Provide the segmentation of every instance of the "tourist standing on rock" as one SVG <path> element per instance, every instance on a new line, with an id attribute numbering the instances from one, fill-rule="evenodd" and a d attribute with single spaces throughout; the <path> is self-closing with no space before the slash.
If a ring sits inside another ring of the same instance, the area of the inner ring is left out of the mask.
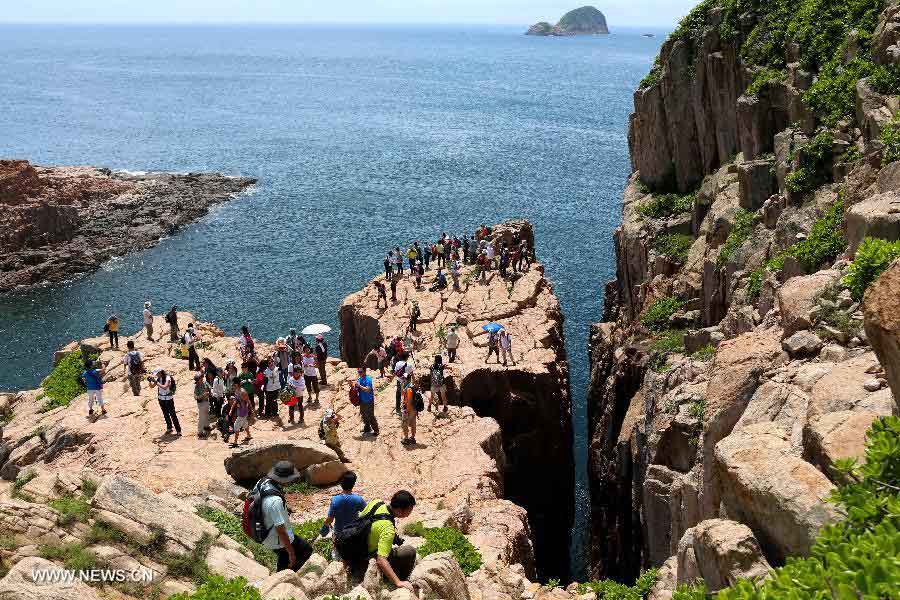
<path id="1" fill-rule="evenodd" d="M 422 278 L 424 274 L 424 269 L 422 266 L 421 261 L 417 260 L 414 266 L 411 267 L 415 274 L 416 280 L 416 289 L 420 289 L 422 286 Z"/>
<path id="2" fill-rule="evenodd" d="M 174 400 L 174 396 L 176 385 L 173 377 L 169 375 L 163 370 L 159 370 L 155 377 L 149 378 L 150 388 L 156 387 L 158 392 L 158 401 L 164 417 L 167 427 L 166 434 L 172 434 L 173 425 L 177 435 L 181 436 L 181 429 L 175 409 Z"/>
<path id="3" fill-rule="evenodd" d="M 241 327 L 241 333 L 238 342 L 238 348 L 242 362 L 246 362 L 255 354 L 255 344 L 250 333 L 248 326 L 245 325 Z"/>
<path id="4" fill-rule="evenodd" d="M 444 265 L 444 261 L 445 257 L 444 252 L 444 241 L 442 237 L 435 246 L 435 250 L 437 263 L 437 268 L 442 268 Z"/>
<path id="5" fill-rule="evenodd" d="M 462 248 L 462 260 L 464 264 L 468 264 L 469 260 L 469 254 L 470 244 L 469 240 L 468 235 L 464 235 L 461 246 Z"/>
<path id="6" fill-rule="evenodd" d="M 165 316 L 165 320 L 169 327 L 170 343 L 174 343 L 178 341 L 179 335 L 178 336 L 179 331 L 177 317 L 177 306 L 173 305 L 170 310 Z"/>
<path id="7" fill-rule="evenodd" d="M 111 314 L 107 320 L 105 326 L 105 330 L 108 334 L 110 346 L 111 349 L 119 349 L 118 333 L 119 329 L 119 322 L 118 318 L 115 314 Z"/>
<path id="8" fill-rule="evenodd" d="M 407 353 L 403 352 L 401 344 L 401 349 L 395 353 L 395 360 L 392 366 L 392 371 L 393 375 L 396 379 L 395 406 L 394 413 L 400 415 L 402 411 L 401 407 L 404 382 L 404 378 L 407 366 Z"/>
<path id="9" fill-rule="evenodd" d="M 445 345 L 447 350 L 449 363 L 453 363 L 455 360 L 460 342 L 460 338 L 457 332 L 457 328 L 454 324 L 451 328 L 445 339 Z"/>
<path id="10" fill-rule="evenodd" d="M 237 447 L 239 435 L 242 430 L 246 432 L 245 443 L 252 439 L 250 428 L 250 421 L 253 410 L 251 398 L 245 389 L 241 388 L 236 399 L 232 404 L 231 410 L 229 416 L 233 423 L 232 429 L 235 437 L 232 447 Z M 226 436 L 226 443 L 228 438 Z"/>
<path id="11" fill-rule="evenodd" d="M 239 380 L 239 374 L 234 360 L 228 360 L 226 363 L 222 373 L 226 391 L 231 389 L 232 384 L 235 380 Z"/>
<path id="12" fill-rule="evenodd" d="M 367 551 L 364 555 L 364 559 L 350 565 L 351 573 L 364 574 L 369 562 L 369 556 L 375 555 L 377 566 L 385 578 L 396 587 L 406 589 L 416 597 L 416 589 L 407 579 L 415 568 L 416 550 L 412 546 L 406 545 L 394 547 L 395 540 L 397 540 L 396 518 L 404 519 L 410 516 L 416 504 L 414 496 L 408 491 L 402 490 L 395 493 L 388 504 L 380 500 L 374 500 L 368 503 L 360 513 L 358 519 L 371 518 L 367 542 Z"/>
<path id="13" fill-rule="evenodd" d="M 188 356 L 189 370 L 194 371 L 200 369 L 201 363 L 196 348 L 196 344 L 200 339 L 199 335 L 195 330 L 192 323 L 188 323 L 186 331 L 182 339 L 188 350 Z"/>
<path id="14" fill-rule="evenodd" d="M 376 289 L 377 295 L 376 308 L 380 307 L 382 299 L 384 300 L 385 310 L 388 306 L 388 302 L 387 299 L 386 288 L 384 284 L 378 280 L 374 280 L 374 286 Z"/>
<path id="15" fill-rule="evenodd" d="M 295 423 L 295 411 L 299 410 L 299 424 L 305 425 L 305 416 L 304 397 L 305 381 L 303 375 L 302 368 L 298 366 L 291 370 L 291 373 L 287 380 L 287 384 L 291 392 L 291 397 L 288 402 L 289 412 L 289 423 Z"/>
<path id="16" fill-rule="evenodd" d="M 399 246 L 396 246 L 394 252 L 395 256 L 394 257 L 395 263 L 394 261 L 395 272 L 401 276 L 402 276 L 404 271 L 403 264 L 403 259 L 401 251 Z"/>
<path id="17" fill-rule="evenodd" d="M 500 363 L 499 340 L 499 336 L 497 332 L 491 331 L 488 338 L 488 353 L 485 360 L 485 364 L 487 364 L 491 355 L 494 354 L 496 355 L 498 364 Z"/>
<path id="18" fill-rule="evenodd" d="M 460 291 L 460 287 L 459 283 L 460 277 L 460 265 L 458 260 L 454 259 L 451 264 L 451 277 L 453 281 L 453 291 Z"/>
<path id="19" fill-rule="evenodd" d="M 391 295 L 391 301 L 395 303 L 397 302 L 397 298 L 396 293 L 397 286 L 400 276 L 396 273 L 391 276 L 390 284 L 392 297 Z"/>
<path id="20" fill-rule="evenodd" d="M 328 385 L 327 378 L 326 369 L 328 354 L 328 346 L 323 336 L 321 334 L 316 336 L 316 342 L 315 351 L 320 379 L 321 385 Z"/>
<path id="21" fill-rule="evenodd" d="M 194 376 L 194 397 L 197 404 L 198 416 L 197 437 L 201 439 L 205 439 L 210 429 L 209 424 L 209 400 L 208 389 L 202 373 L 196 373 Z"/>
<path id="22" fill-rule="evenodd" d="M 286 569 L 298 571 L 312 555 L 313 550 L 310 544 L 293 530 L 281 485 L 287 485 L 300 479 L 302 475 L 290 461 L 279 461 L 271 469 L 264 480 L 260 481 L 255 488 L 262 492 L 262 522 L 268 533 L 262 544 L 275 552 L 277 559 L 276 573 Z M 274 490 L 266 490 L 267 487 L 274 487 Z"/>
<path id="23" fill-rule="evenodd" d="M 404 377 L 404 384 L 400 418 L 403 435 L 401 444 L 406 445 L 416 445 L 416 426 L 417 418 L 416 393 L 414 382 L 413 371 L 407 367 Z"/>
<path id="24" fill-rule="evenodd" d="M 282 387 L 280 379 L 280 370 L 276 365 L 274 357 L 263 363 L 265 367 L 263 374 L 265 381 L 265 410 L 264 414 L 266 418 L 276 417 L 278 413 L 278 400 Z"/>
<path id="25" fill-rule="evenodd" d="M 291 352 L 288 347 L 284 338 L 279 338 L 276 342 L 276 351 L 279 374 L 279 379 L 282 389 L 287 383 L 288 371 L 291 360 Z"/>
<path id="26" fill-rule="evenodd" d="M 291 328 L 289 331 L 289 335 L 286 337 L 285 342 L 291 354 L 302 352 L 302 348 L 306 343 L 302 335 L 298 335 L 295 328 Z"/>
<path id="27" fill-rule="evenodd" d="M 375 414 L 375 408 L 374 385 L 371 377 L 367 375 L 365 367 L 358 367 L 358 379 L 353 384 L 357 391 L 359 396 L 359 408 L 363 426 L 362 435 L 369 435 L 378 436 L 380 432 L 379 426 Z"/>
<path id="28" fill-rule="evenodd" d="M 313 402 L 317 405 L 319 401 L 318 367 L 316 357 L 312 352 L 312 350 L 308 345 L 304 347 L 303 356 L 301 360 L 307 392 L 309 396 L 309 403 L 313 405 Z M 316 399 L 313 401 L 313 393 Z"/>
<path id="29" fill-rule="evenodd" d="M 206 380 L 209 392 L 210 404 L 210 414 L 217 419 L 221 416 L 227 387 L 223 375 L 223 371 L 215 370 L 206 372 Z"/>
<path id="30" fill-rule="evenodd" d="M 430 262 L 432 258 L 431 246 L 426 242 L 422 251 L 422 255 L 425 269 L 430 269 Z"/>
<path id="31" fill-rule="evenodd" d="M 379 368 L 379 356 L 378 354 L 379 346 L 376 346 L 369 351 L 365 357 L 363 363 L 371 372 Z"/>
<path id="32" fill-rule="evenodd" d="M 104 373 L 102 368 L 98 369 L 94 361 L 88 360 L 85 364 L 85 369 L 81 375 L 81 379 L 87 391 L 88 397 L 88 416 L 91 417 L 94 413 L 93 407 L 95 402 L 98 404 L 103 415 L 107 414 L 102 395 Z"/>
<path id="33" fill-rule="evenodd" d="M 335 532 L 341 531 L 347 524 L 356 519 L 358 515 L 366 506 L 365 500 L 360 496 L 352 492 L 357 480 L 356 474 L 352 471 L 347 471 L 338 479 L 343 491 L 332 497 L 327 516 L 319 532 L 321 537 L 326 537 L 333 524 Z M 334 560 L 342 561 L 339 552 L 335 549 L 333 553 Z"/>
<path id="34" fill-rule="evenodd" d="M 443 408 L 443 413 L 447 413 L 447 390 L 445 380 L 443 359 L 441 355 L 434 356 L 434 362 L 431 368 L 431 392 L 428 405 L 428 411 L 430 412 L 433 403 L 437 411 L 442 402 Z"/>
<path id="35" fill-rule="evenodd" d="M 503 365 L 507 367 L 507 357 L 514 367 L 516 365 L 512 351 L 512 336 L 506 331 L 501 331 L 499 335 L 499 345 L 502 355 Z M 499 355 L 498 360 L 499 362 Z"/>
<path id="36" fill-rule="evenodd" d="M 409 331 L 413 332 L 417 332 L 417 326 L 418 320 L 421 314 L 418 303 L 412 300 L 411 304 L 409 320 Z"/>
<path id="37" fill-rule="evenodd" d="M 133 340 L 128 340 L 126 344 L 127 352 L 123 360 L 123 367 L 133 395 L 139 397 L 141 386 L 141 380 L 145 372 L 145 369 L 142 356 L 135 348 L 135 344 Z"/>
<path id="38" fill-rule="evenodd" d="M 388 252 L 385 256 L 383 263 L 386 278 L 390 277 L 393 269 L 392 264 L 392 253 Z"/>
<path id="39" fill-rule="evenodd" d="M 407 257 L 409 264 L 410 273 L 412 276 L 416 262 L 418 259 L 418 246 L 417 242 L 408 248 L 407 253 Z"/>
<path id="40" fill-rule="evenodd" d="M 154 330 L 153 325 L 153 314 L 151 310 L 151 302 L 147 300 L 144 304 L 144 308 L 142 314 L 143 320 L 143 324 L 148 341 L 153 341 L 153 334 Z"/>

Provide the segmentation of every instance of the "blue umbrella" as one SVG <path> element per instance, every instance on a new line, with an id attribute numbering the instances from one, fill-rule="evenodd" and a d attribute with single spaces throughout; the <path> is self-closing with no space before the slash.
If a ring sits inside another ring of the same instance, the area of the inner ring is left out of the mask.
<path id="1" fill-rule="evenodd" d="M 491 322 L 483 326 L 482 329 L 486 331 L 491 333 L 495 333 L 505 328 L 500 324 L 495 322 Z"/>

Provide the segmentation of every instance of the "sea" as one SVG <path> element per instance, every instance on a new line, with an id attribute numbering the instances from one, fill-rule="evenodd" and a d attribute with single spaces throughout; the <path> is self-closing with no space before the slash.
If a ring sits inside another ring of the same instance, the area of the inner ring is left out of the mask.
<path id="1" fill-rule="evenodd" d="M 431 25 L 62 26 L 0 25 L 0 158 L 23 158 L 42 165 L 94 165 L 129 171 L 215 171 L 258 178 L 258 185 L 150 249 L 108 261 L 100 271 L 63 285 L 0 297 L 0 391 L 34 388 L 51 369 L 53 352 L 66 342 L 100 334 L 108 314 L 117 313 L 127 334 L 137 329 L 145 299 L 159 312 L 173 304 L 218 324 L 231 336 L 247 323 L 258 338 L 271 339 L 313 322 L 332 325 L 331 346 L 337 350 L 337 310 L 343 298 L 379 272 L 386 249 L 523 216 L 535 225 L 537 252 L 562 304 L 572 387 L 578 488 L 572 541 L 573 577 L 584 577 L 590 507 L 586 481 L 586 400 L 589 326 L 601 316 L 603 286 L 616 272 L 612 234 L 620 219 L 621 193 L 631 170 L 626 133 L 634 89 L 651 65 L 666 32 L 615 28 L 609 36 L 550 38 L 524 36 L 525 26 Z"/>

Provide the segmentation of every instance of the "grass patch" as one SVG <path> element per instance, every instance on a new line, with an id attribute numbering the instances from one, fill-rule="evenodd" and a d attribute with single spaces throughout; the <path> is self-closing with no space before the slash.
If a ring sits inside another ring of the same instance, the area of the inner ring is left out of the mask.
<path id="1" fill-rule="evenodd" d="M 261 595 L 257 587 L 249 584 L 244 577 L 236 577 L 230 580 L 218 575 L 212 575 L 192 593 L 182 593 L 172 596 L 170 600 L 261 600 Z"/>
<path id="2" fill-rule="evenodd" d="M 658 569 L 654 568 L 642 572 L 632 587 L 610 580 L 596 580 L 578 584 L 575 592 L 580 595 L 594 592 L 597 600 L 642 600 L 648 596 L 658 577 Z"/>
<path id="3" fill-rule="evenodd" d="M 95 520 L 86 536 L 85 541 L 88 545 L 92 545 L 113 542 L 124 544 L 132 548 L 138 546 L 124 532 L 105 522 L 100 520 Z"/>
<path id="4" fill-rule="evenodd" d="M 294 533 L 312 544 L 314 551 L 324 557 L 330 562 L 333 557 L 333 542 L 332 538 L 316 539 L 325 520 L 324 518 L 314 520 L 310 520 L 294 526 Z"/>
<path id="5" fill-rule="evenodd" d="M 0 408 L 0 426 L 4 426 L 11 422 L 14 416 L 14 409 L 10 406 L 7 405 Z"/>
<path id="6" fill-rule="evenodd" d="M 890 123 L 883 128 L 879 139 L 884 143 L 885 147 L 882 154 L 882 162 L 885 164 L 900 160 L 900 116 L 896 116 Z"/>
<path id="7" fill-rule="evenodd" d="M 688 409 L 688 414 L 692 417 L 696 418 L 702 424 L 704 419 L 705 407 L 705 399 L 701 399 L 703 398 L 692 401 Z"/>
<path id="8" fill-rule="evenodd" d="M 41 386 L 43 390 L 42 395 L 44 403 L 41 409 L 44 412 L 60 407 L 67 407 L 73 399 L 85 391 L 80 379 L 81 375 L 84 370 L 84 364 L 81 353 L 76 351 L 67 354 L 44 380 Z"/>
<path id="9" fill-rule="evenodd" d="M 64 565 L 66 569 L 78 571 L 87 571 L 95 569 L 103 569 L 106 565 L 91 551 L 86 549 L 84 545 L 80 543 L 61 544 L 59 543 L 50 543 L 38 545 L 38 552 L 39 556 L 47 560 L 54 561 L 61 561 Z"/>
<path id="10" fill-rule="evenodd" d="M 652 356 L 648 362 L 648 368 L 654 372 L 661 373 L 668 371 L 670 367 L 667 354 L 663 353 L 657 353 Z"/>
<path id="11" fill-rule="evenodd" d="M 758 96 L 764 90 L 773 85 L 779 84 L 784 82 L 786 78 L 786 72 L 782 70 L 769 67 L 765 67 L 755 73 L 752 81 L 745 92 L 746 95 L 753 96 Z"/>
<path id="12" fill-rule="evenodd" d="M 58 524 L 65 527 L 77 522 L 87 522 L 92 514 L 92 509 L 87 499 L 82 496 L 73 496 L 69 495 L 48 501 L 48 505 L 59 513 L 57 520 Z"/>
<path id="13" fill-rule="evenodd" d="M 693 359 L 701 361 L 708 361 L 712 359 L 715 355 L 716 351 L 716 347 L 711 344 L 707 344 L 700 348 L 690 355 Z"/>
<path id="14" fill-rule="evenodd" d="M 661 333 L 654 338 L 651 344 L 652 349 L 664 352 L 672 352 L 683 353 L 685 349 L 684 345 L 685 329 L 671 329 Z"/>
<path id="15" fill-rule="evenodd" d="M 669 318 L 684 306 L 685 302 L 672 297 L 665 297 L 651 304 L 640 319 L 642 324 L 649 329 L 653 331 L 661 331 L 669 328 Z"/>
<path id="16" fill-rule="evenodd" d="M 29 471 L 24 474 L 17 477 L 12 486 L 11 493 L 12 498 L 23 500 L 27 502 L 33 502 L 33 498 L 28 494 L 22 491 L 25 485 L 37 477 L 37 473 L 34 471 Z"/>
<path id="17" fill-rule="evenodd" d="M 762 268 L 752 271 L 749 277 L 747 287 L 747 295 L 750 300 L 756 300 L 760 296 L 762 289 L 762 285 L 766 269 Z"/>
<path id="18" fill-rule="evenodd" d="M 830 164 L 833 158 L 833 137 L 830 131 L 820 130 L 809 142 L 795 151 L 795 157 L 798 162 L 797 168 L 786 176 L 785 187 L 791 192 L 797 194 L 808 193 L 831 180 Z"/>
<path id="19" fill-rule="evenodd" d="M 94 498 L 93 497 L 96 492 L 97 486 L 96 482 L 90 479 L 86 478 L 82 478 L 80 487 L 82 495 L 88 499 Z"/>
<path id="20" fill-rule="evenodd" d="M 850 265 L 847 274 L 842 281 L 849 289 L 853 298 L 856 302 L 862 301 L 865 292 L 869 285 L 877 279 L 900 254 L 900 241 L 891 242 L 878 238 L 865 237 L 857 250 L 854 260 Z"/>
<path id="21" fill-rule="evenodd" d="M 199 516 L 215 525 L 219 531 L 239 543 L 250 551 L 254 559 L 274 572 L 277 566 L 277 560 L 274 552 L 247 536 L 243 531 L 240 517 L 208 506 L 198 506 L 196 511 Z"/>
<path id="22" fill-rule="evenodd" d="M 319 488 L 303 480 L 301 480 L 296 482 L 282 486 L 284 492 L 287 493 L 307 495 L 311 495 L 317 492 Z"/>
<path id="23" fill-rule="evenodd" d="M 814 272 L 824 263 L 832 261 L 846 249 L 847 241 L 843 233 L 844 221 L 844 205 L 842 197 L 827 210 L 823 216 L 815 222 L 808 237 L 792 245 L 782 253 L 766 262 L 766 269 L 777 272 L 783 269 L 785 257 L 790 256 L 796 258 L 806 273 Z"/>
<path id="24" fill-rule="evenodd" d="M 9 551 L 13 550 L 21 545 L 18 540 L 17 536 L 10 534 L 0 534 L 0 550 Z"/>
<path id="25" fill-rule="evenodd" d="M 653 245 L 655 251 L 659 254 L 679 263 L 684 263 L 687 257 L 694 240 L 688 235 L 675 233 L 677 234 L 667 234 L 657 237 Z"/>
<path id="26" fill-rule="evenodd" d="M 213 538 L 208 533 L 204 533 L 190 552 L 186 554 L 171 553 L 162 551 L 153 555 L 155 559 L 168 567 L 168 576 L 172 577 L 192 580 L 198 585 L 205 583 L 210 575 L 205 558 L 213 542 Z"/>
<path id="27" fill-rule="evenodd" d="M 716 261 L 718 267 L 722 267 L 730 260 L 733 255 L 749 238 L 753 230 L 753 213 L 740 208 L 735 215 L 734 222 L 727 238 L 721 248 Z"/>
<path id="28" fill-rule="evenodd" d="M 696 194 L 692 192 L 687 194 L 677 194 L 673 193 L 663 194 L 655 194 L 648 200 L 641 203 L 636 210 L 641 216 L 649 218 L 666 218 L 672 216 L 689 212 L 692 210 Z"/>
<path id="29" fill-rule="evenodd" d="M 419 555 L 424 557 L 436 553 L 447 551 L 451 551 L 466 576 L 478 570 L 482 565 L 482 556 L 460 530 L 450 527 L 442 527 L 432 528 L 426 527 L 420 522 L 415 522 L 406 525 L 402 531 L 407 535 L 425 538 L 425 543 L 419 547 L 417 551 Z"/>

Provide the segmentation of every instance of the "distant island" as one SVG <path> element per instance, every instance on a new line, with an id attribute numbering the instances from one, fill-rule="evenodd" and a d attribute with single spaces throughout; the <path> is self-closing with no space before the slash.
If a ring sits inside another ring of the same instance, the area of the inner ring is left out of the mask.
<path id="1" fill-rule="evenodd" d="M 546 36 L 561 36 L 582 35 L 609 34 L 606 19 L 602 12 L 592 6 L 586 6 L 570 11 L 563 16 L 556 25 L 552 25 L 548 22 L 544 21 L 536 23 L 529 28 L 525 35 Z"/>

